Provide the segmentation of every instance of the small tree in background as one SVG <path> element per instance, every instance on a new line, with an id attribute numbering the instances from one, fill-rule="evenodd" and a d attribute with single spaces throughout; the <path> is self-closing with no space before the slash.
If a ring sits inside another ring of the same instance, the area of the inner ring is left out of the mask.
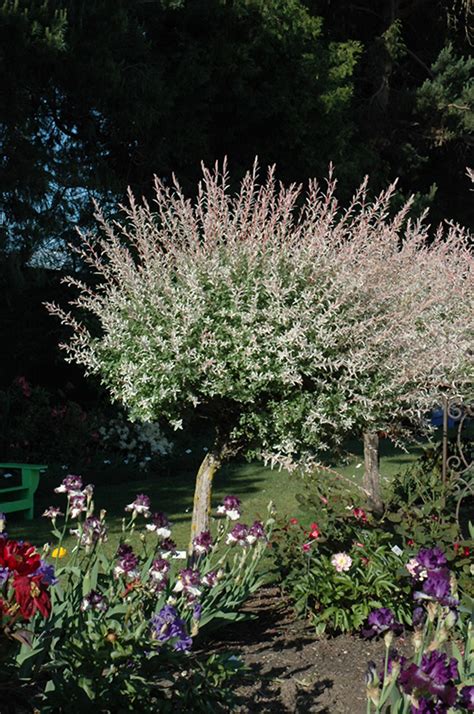
<path id="1" fill-rule="evenodd" d="M 395 185 L 370 202 L 365 181 L 346 210 L 338 207 L 332 175 L 324 192 L 311 181 L 304 204 L 297 205 L 302 188 L 277 186 L 272 168 L 262 186 L 257 183 L 257 165 L 243 180 L 239 194 L 229 195 L 226 170 L 205 171 L 195 202 L 186 199 L 177 183 L 171 189 L 156 180 L 156 206 L 138 205 L 131 194 L 121 222 L 108 223 L 98 210 L 99 235 L 82 235 L 81 256 L 102 279 L 96 291 L 71 276 L 65 280 L 80 293 L 70 304 L 97 317 L 102 331 L 96 336 L 70 312 L 51 304 L 48 309 L 73 329 L 70 341 L 64 345 L 68 359 L 83 365 L 88 373 L 98 374 L 114 399 L 126 405 L 132 419 L 166 420 L 178 430 L 192 410 L 211 420 L 215 430 L 214 442 L 197 474 L 191 537 L 208 528 L 212 478 L 222 462 L 239 452 L 287 467 L 313 463 L 326 452 L 339 448 L 345 435 L 384 430 L 393 438 L 403 438 L 401 425 L 417 423 L 439 397 L 439 385 L 466 374 L 471 322 L 473 268 L 465 230 L 452 225 L 438 232 L 430 244 L 422 219 L 413 224 L 407 218 L 411 202 L 389 218 L 389 206 Z"/>

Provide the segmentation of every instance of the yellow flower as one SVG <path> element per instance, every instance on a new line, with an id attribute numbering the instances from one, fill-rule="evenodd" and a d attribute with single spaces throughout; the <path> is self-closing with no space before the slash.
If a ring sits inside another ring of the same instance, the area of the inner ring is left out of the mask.
<path id="1" fill-rule="evenodd" d="M 52 557 L 55 558 L 62 558 L 67 554 L 67 550 L 62 547 L 58 547 L 60 548 L 55 548 L 52 552 Z"/>

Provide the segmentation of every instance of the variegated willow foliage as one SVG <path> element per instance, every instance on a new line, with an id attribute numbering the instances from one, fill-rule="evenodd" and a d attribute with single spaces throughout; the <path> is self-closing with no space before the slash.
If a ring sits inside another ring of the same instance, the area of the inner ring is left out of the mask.
<path id="1" fill-rule="evenodd" d="M 82 364 L 89 374 L 98 374 L 114 399 L 124 404 L 133 419 L 163 419 L 179 429 L 190 410 L 198 410 L 216 425 L 216 444 L 207 456 L 198 474 L 193 525 L 195 533 L 206 529 L 212 475 L 223 459 L 239 451 L 287 466 L 316 459 L 320 453 L 338 446 L 345 434 L 383 429 L 396 439 L 402 434 L 400 425 L 418 422 L 427 409 L 439 399 L 440 386 L 469 377 L 473 333 L 474 274 L 467 230 L 448 223 L 431 235 L 424 216 L 410 221 L 411 199 L 396 212 L 391 207 L 395 184 L 375 198 L 370 198 L 365 179 L 347 208 L 340 207 L 335 196 L 336 183 L 331 172 L 325 190 L 312 180 L 304 198 L 300 186 L 277 185 L 273 168 L 260 185 L 256 162 L 235 196 L 229 191 L 227 169 L 205 170 L 195 201 L 186 198 L 177 183 L 168 188 L 157 179 L 155 205 L 139 204 L 131 194 L 120 221 L 108 221 L 97 209 L 98 234 L 83 234 L 80 255 L 101 280 L 95 290 L 72 276 L 65 280 L 80 293 L 70 305 L 96 317 L 102 330 L 96 335 L 76 315 L 52 304 L 49 310 L 72 328 L 72 337 L 64 346 L 68 360 Z"/>

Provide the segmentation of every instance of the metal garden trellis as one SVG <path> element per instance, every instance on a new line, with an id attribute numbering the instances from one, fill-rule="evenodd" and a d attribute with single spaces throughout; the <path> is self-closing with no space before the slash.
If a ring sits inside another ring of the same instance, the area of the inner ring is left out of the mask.
<path id="1" fill-rule="evenodd" d="M 474 402 L 467 403 L 457 395 L 453 394 L 449 395 L 445 394 L 442 398 L 443 421 L 442 428 L 442 482 L 446 486 L 448 478 L 455 478 L 459 491 L 459 496 L 456 511 L 456 517 L 459 523 L 459 514 L 462 502 L 467 496 L 474 495 L 474 463 L 472 443 L 468 443 L 467 449 L 463 439 L 464 431 L 474 417 Z M 449 454 L 449 425 L 451 419 L 456 423 L 456 430 L 454 442 L 454 453 Z"/>

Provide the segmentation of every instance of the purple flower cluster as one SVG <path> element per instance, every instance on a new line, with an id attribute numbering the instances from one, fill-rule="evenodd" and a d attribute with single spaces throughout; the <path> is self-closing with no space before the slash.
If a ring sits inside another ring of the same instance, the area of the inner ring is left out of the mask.
<path id="1" fill-rule="evenodd" d="M 449 659 L 445 653 L 435 650 L 424 655 L 419 666 L 413 663 L 401 671 L 399 678 L 400 687 L 408 694 L 416 692 L 416 696 L 419 702 L 418 708 L 411 711 L 418 713 L 434 711 L 445 712 L 449 707 L 454 705 L 457 698 L 457 690 L 453 682 L 459 675 L 456 660 L 453 658 Z M 433 705 L 438 707 L 438 709 L 429 708 Z"/>
<path id="2" fill-rule="evenodd" d="M 178 613 L 174 607 L 170 605 L 165 605 L 151 620 L 151 626 L 152 630 L 151 635 L 154 640 L 160 644 L 170 643 L 175 651 L 189 651 L 192 645 L 192 639 L 187 632 L 184 620 L 178 617 Z"/>
<path id="3" fill-rule="evenodd" d="M 226 545 L 237 545 L 244 546 L 253 545 L 258 540 L 262 540 L 266 538 L 263 524 L 259 521 L 255 521 L 253 525 L 249 528 L 246 524 L 236 524 L 228 534 L 226 541 Z"/>
<path id="4" fill-rule="evenodd" d="M 367 638 L 371 638 L 390 631 L 396 634 L 400 634 L 403 628 L 401 624 L 396 621 L 393 612 L 388 608 L 380 608 L 373 611 L 369 614 L 366 627 L 362 631 L 362 635 Z"/>
<path id="5" fill-rule="evenodd" d="M 432 644 L 421 654 L 421 661 L 410 662 L 396 654 L 389 653 L 387 673 L 396 676 L 398 685 L 403 692 L 411 698 L 411 714 L 446 714 L 455 705 L 461 707 L 463 711 L 474 711 L 474 686 L 465 686 L 459 691 L 459 673 L 456 659 L 437 649 L 432 649 L 438 645 Z M 427 610 L 430 617 L 438 610 L 441 624 L 449 629 L 455 621 L 458 614 L 453 606 L 458 603 L 452 596 L 450 575 L 445 555 L 440 548 L 426 548 L 420 550 L 417 556 L 410 561 L 408 570 L 422 589 L 414 594 L 415 601 L 422 599 L 432 601 Z M 391 630 L 396 623 L 390 609 L 381 608 L 370 614 L 368 621 L 368 628 L 363 633 L 369 636 Z M 371 662 L 368 681 L 368 697 L 372 697 L 379 686 L 378 682 L 384 680 L 384 673 L 378 677 Z M 417 631 L 426 619 L 426 611 L 418 606 L 413 613 L 413 625 Z M 414 633 L 419 640 L 420 633 Z M 442 609 L 436 605 L 443 605 Z"/>
<path id="6" fill-rule="evenodd" d="M 130 579 L 135 579 L 140 576 L 137 568 L 138 564 L 138 558 L 133 551 L 132 547 L 123 543 L 117 550 L 117 563 L 114 569 L 114 576 L 117 578 L 124 575 Z"/>
<path id="7" fill-rule="evenodd" d="M 92 501 L 94 487 L 91 483 L 84 487 L 81 476 L 72 475 L 68 475 L 57 488 L 54 489 L 55 493 L 64 493 L 67 495 L 70 517 L 74 519 L 79 517 L 82 513 L 88 511 Z M 55 520 L 58 515 L 63 515 L 57 507 L 51 506 L 42 515 Z"/>
<path id="8" fill-rule="evenodd" d="M 213 543 L 212 537 L 210 531 L 203 531 L 197 536 L 193 539 L 193 546 L 194 552 L 200 555 L 207 554 L 211 550 Z"/>

